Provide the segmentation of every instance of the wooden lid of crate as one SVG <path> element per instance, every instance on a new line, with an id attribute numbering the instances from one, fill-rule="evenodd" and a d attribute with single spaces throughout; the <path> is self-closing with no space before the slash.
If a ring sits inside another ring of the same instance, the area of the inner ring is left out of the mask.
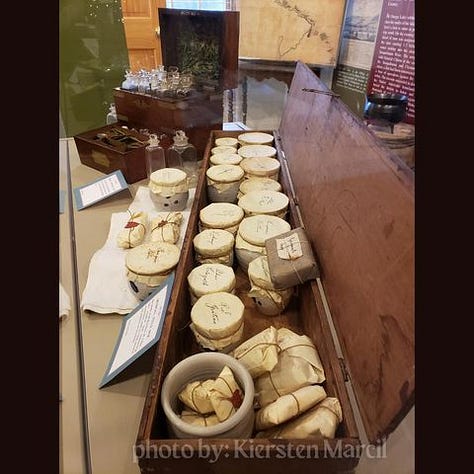
<path id="1" fill-rule="evenodd" d="M 322 283 L 344 356 L 369 441 L 373 442 L 392 432 L 414 403 L 415 376 L 414 343 L 414 185 L 413 172 L 390 150 L 382 145 L 368 130 L 364 122 L 353 114 L 318 78 L 306 65 L 298 61 L 278 132 L 289 169 L 301 215 L 322 269 Z"/>

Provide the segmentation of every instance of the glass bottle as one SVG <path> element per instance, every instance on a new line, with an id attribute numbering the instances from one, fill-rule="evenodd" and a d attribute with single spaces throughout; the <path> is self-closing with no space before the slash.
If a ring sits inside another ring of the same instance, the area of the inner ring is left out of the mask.
<path id="1" fill-rule="evenodd" d="M 188 180 L 189 187 L 195 187 L 197 183 L 198 172 L 199 166 L 196 147 L 189 142 L 184 131 L 178 130 L 173 138 L 173 144 L 167 149 L 167 157 L 168 167 L 171 167 L 183 169 L 187 174 Z"/>
<path id="2" fill-rule="evenodd" d="M 107 115 L 106 120 L 106 124 L 111 124 L 117 122 L 117 117 L 115 105 L 113 102 L 109 107 L 109 112 Z"/>
<path id="3" fill-rule="evenodd" d="M 160 142 L 156 134 L 149 134 L 149 145 L 145 149 L 145 157 L 146 163 L 147 177 L 150 178 L 151 173 L 159 169 L 166 168 L 166 164 L 165 155 L 164 149 L 160 146 Z"/>

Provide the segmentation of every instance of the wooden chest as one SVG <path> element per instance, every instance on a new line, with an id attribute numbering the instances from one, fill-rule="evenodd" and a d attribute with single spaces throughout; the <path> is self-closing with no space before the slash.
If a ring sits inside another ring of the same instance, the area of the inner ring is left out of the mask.
<path id="1" fill-rule="evenodd" d="M 279 130 L 273 133 L 281 166 L 280 182 L 289 199 L 289 221 L 292 227 L 304 226 L 320 265 L 322 277 L 299 286 L 297 296 L 281 316 L 268 318 L 259 314 L 246 294 L 250 285 L 245 275 L 238 268 L 236 293 L 246 305 L 244 339 L 271 325 L 284 326 L 311 337 L 317 348 L 326 372 L 325 392 L 340 399 L 344 419 L 337 430 L 335 439 L 316 442 L 310 439 L 170 439 L 160 401 L 160 390 L 165 376 L 176 363 L 199 350 L 190 329 L 190 303 L 186 277 L 194 266 L 192 240 L 197 232 L 199 210 L 207 204 L 205 175 L 200 177 L 161 339 L 157 345 L 151 380 L 144 406 L 135 448 L 141 472 L 259 473 L 301 473 L 303 468 L 318 473 L 353 472 L 365 447 L 355 421 L 356 410 L 350 401 L 350 392 L 354 391 L 369 443 L 380 443 L 392 432 L 414 403 L 414 202 L 413 173 L 401 160 L 369 133 L 364 123 L 347 109 L 304 64 L 298 62 Z M 208 167 L 210 150 L 218 136 L 237 136 L 239 132 L 213 131 L 207 146 L 204 165 Z M 337 334 L 338 342 L 332 336 L 333 331 Z"/>
<path id="2" fill-rule="evenodd" d="M 85 165 L 107 174 L 117 170 L 121 170 L 127 182 L 131 184 L 146 178 L 145 149 L 148 144 L 149 138 L 145 135 L 136 132 L 132 130 L 123 131 L 127 136 L 138 139 L 134 144 L 135 148 L 123 150 L 117 148 L 99 139 L 100 134 L 115 134 L 114 130 L 121 130 L 122 123 L 116 123 L 81 133 L 74 136 L 74 138 L 81 162 Z"/>
<path id="3" fill-rule="evenodd" d="M 185 130 L 190 142 L 197 148 L 199 156 L 203 156 L 211 129 L 221 129 L 223 122 L 223 96 L 221 92 L 200 92 L 194 91 L 190 96 L 181 99 L 159 98 L 127 91 L 116 88 L 113 93 L 117 114 L 117 119 L 131 128 L 139 129 L 147 129 L 151 132 L 168 136 L 168 142 L 172 141 L 172 137 L 177 130 Z"/>

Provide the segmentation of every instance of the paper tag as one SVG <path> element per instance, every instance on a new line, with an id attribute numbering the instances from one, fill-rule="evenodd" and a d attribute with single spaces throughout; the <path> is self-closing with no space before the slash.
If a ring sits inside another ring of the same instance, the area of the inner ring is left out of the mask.
<path id="1" fill-rule="evenodd" d="M 161 285 L 139 305 L 123 320 L 121 330 L 112 356 L 105 374 L 99 386 L 100 389 L 111 382 L 114 378 L 155 344 L 160 338 L 165 317 L 174 280 L 174 273 L 172 273 L 162 285 Z"/>
<path id="2" fill-rule="evenodd" d="M 76 204 L 76 209 L 81 210 L 128 188 L 128 186 L 121 171 L 118 170 L 110 174 L 91 183 L 74 189 L 74 193 Z"/>
<path id="3" fill-rule="evenodd" d="M 303 256 L 301 244 L 297 233 L 296 233 L 282 239 L 276 239 L 277 255 L 278 253 L 279 258 L 287 260 L 293 260 Z"/>

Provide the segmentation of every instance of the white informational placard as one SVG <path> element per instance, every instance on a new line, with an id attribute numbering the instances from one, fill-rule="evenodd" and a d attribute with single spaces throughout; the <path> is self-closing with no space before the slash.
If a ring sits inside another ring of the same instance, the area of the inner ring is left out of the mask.
<path id="1" fill-rule="evenodd" d="M 122 372 L 154 345 L 159 340 L 168 306 L 171 291 L 173 286 L 174 278 L 174 272 L 159 287 L 128 315 L 124 318 L 118 339 L 104 376 L 98 387 L 101 388 L 110 383 L 116 376 Z"/>
<path id="2" fill-rule="evenodd" d="M 80 210 L 105 199 L 126 189 L 129 188 L 121 171 L 118 170 L 89 184 L 78 187 L 73 190 L 76 204 L 76 209 Z"/>

